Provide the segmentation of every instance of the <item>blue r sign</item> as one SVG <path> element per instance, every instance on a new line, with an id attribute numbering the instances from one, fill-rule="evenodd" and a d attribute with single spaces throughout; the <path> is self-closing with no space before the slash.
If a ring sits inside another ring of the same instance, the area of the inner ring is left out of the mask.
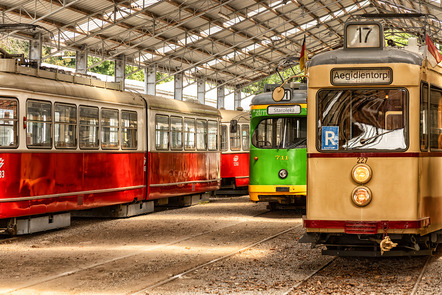
<path id="1" fill-rule="evenodd" d="M 323 126 L 322 129 L 322 150 L 338 150 L 338 146 L 339 140 L 338 136 L 339 132 L 339 127 L 337 126 Z"/>

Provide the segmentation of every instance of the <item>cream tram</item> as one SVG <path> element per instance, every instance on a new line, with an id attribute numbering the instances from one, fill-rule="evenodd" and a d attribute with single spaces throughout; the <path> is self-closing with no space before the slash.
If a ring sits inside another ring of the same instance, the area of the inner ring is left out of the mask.
<path id="1" fill-rule="evenodd" d="M 220 114 L 217 109 L 197 103 L 180 101 L 121 91 L 119 84 L 103 82 L 93 78 L 21 66 L 13 59 L 0 59 L 0 233 L 24 234 L 62 227 L 69 226 L 71 213 L 77 212 L 124 217 L 152 211 L 154 203 L 149 200 L 163 200 L 179 196 L 202 196 L 205 192 L 217 190 L 220 185 L 220 156 L 218 144 L 218 129 Z M 86 209 L 108 208 L 94 213 Z"/>
<path id="2" fill-rule="evenodd" d="M 306 232 L 300 242 L 326 245 L 325 255 L 412 255 L 429 254 L 442 239 L 442 134 L 442 66 L 431 65 L 423 52 L 423 47 L 413 46 L 411 39 L 407 49 L 386 48 L 382 26 L 376 22 L 354 22 L 345 24 L 344 48 L 320 54 L 312 58 L 309 67 L 308 103 L 310 111 L 308 115 L 308 143 L 307 147 L 308 167 L 307 185 L 308 189 L 307 210 L 303 221 Z"/>

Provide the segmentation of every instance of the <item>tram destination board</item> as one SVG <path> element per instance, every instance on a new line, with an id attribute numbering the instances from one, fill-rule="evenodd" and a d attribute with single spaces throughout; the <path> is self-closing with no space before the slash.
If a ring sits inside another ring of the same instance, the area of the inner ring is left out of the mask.
<path id="1" fill-rule="evenodd" d="M 359 84 L 382 85 L 386 85 L 391 84 L 393 80 L 393 76 L 392 69 L 386 67 L 384 68 L 348 68 L 332 69 L 330 75 L 332 85 L 344 85 Z"/>

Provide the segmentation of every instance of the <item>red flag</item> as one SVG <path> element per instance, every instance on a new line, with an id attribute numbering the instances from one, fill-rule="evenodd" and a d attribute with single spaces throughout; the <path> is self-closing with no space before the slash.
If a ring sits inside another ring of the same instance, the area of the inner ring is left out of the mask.
<path id="1" fill-rule="evenodd" d="M 300 70 L 303 70 L 305 67 L 305 65 L 308 60 L 308 58 L 306 48 L 306 37 L 304 34 L 304 38 L 303 43 L 301 49 L 299 64 L 300 66 Z"/>
<path id="2" fill-rule="evenodd" d="M 433 56 L 436 62 L 436 64 L 439 64 L 442 60 L 442 56 L 439 52 L 435 45 L 427 34 L 426 37 L 426 43 L 428 52 Z"/>

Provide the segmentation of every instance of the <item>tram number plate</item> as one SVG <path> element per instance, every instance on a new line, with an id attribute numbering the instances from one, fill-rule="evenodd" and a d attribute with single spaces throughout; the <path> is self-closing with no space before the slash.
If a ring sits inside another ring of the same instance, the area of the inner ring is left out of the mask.
<path id="1" fill-rule="evenodd" d="M 0 172 L 0 179 L 6 178 L 5 177 L 5 172 L 6 171 L 2 170 Z"/>
<path id="2" fill-rule="evenodd" d="M 368 158 L 366 157 L 358 157 L 357 159 L 357 163 L 360 164 L 366 164 L 368 160 Z"/>

